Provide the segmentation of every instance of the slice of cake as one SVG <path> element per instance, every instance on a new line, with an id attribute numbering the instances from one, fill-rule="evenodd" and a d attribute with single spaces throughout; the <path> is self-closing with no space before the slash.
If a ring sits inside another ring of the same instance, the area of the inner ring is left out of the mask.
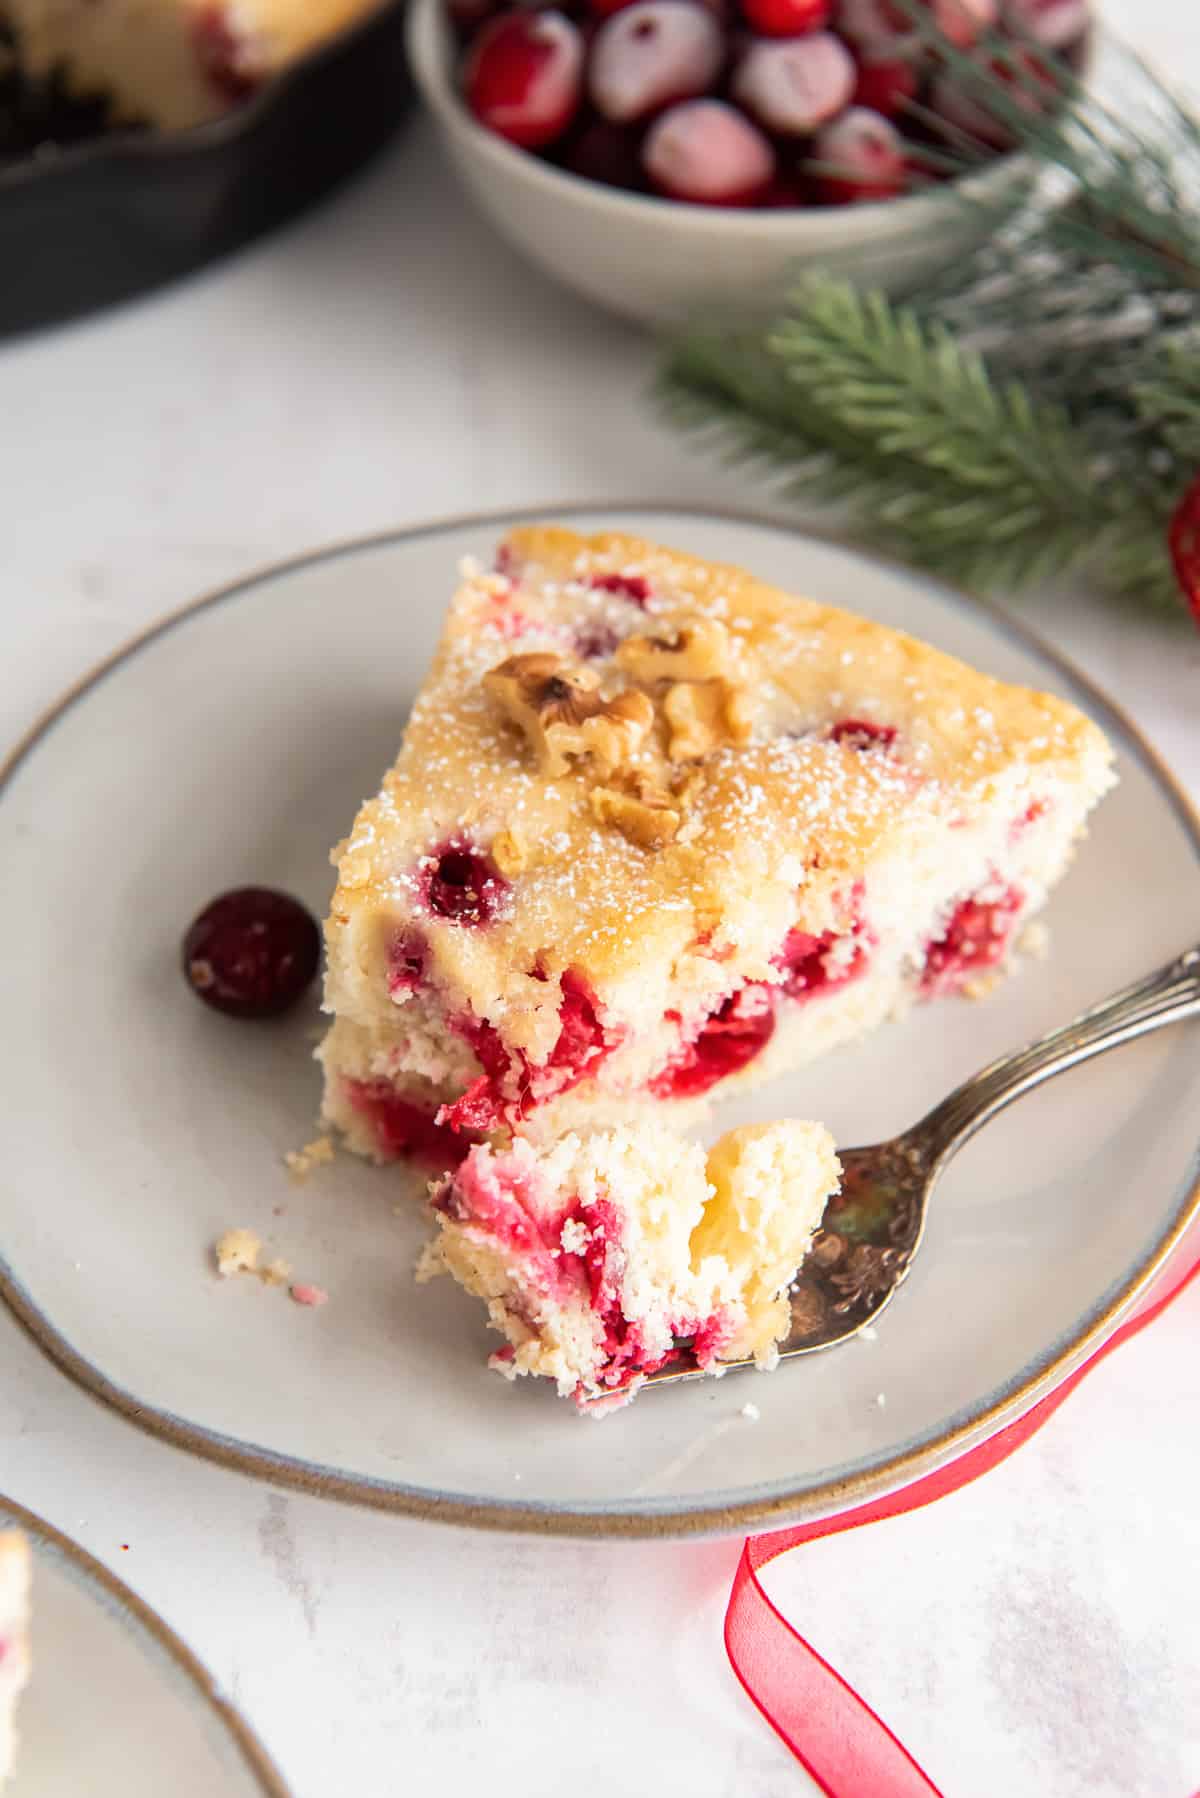
<path id="1" fill-rule="evenodd" d="M 30 1664 L 28 1637 L 30 1573 L 31 1559 L 27 1540 L 20 1532 L 0 1531 L 0 1785 L 14 1770 L 17 1740 L 15 1715 L 18 1698 L 28 1679 Z"/>
<path id="2" fill-rule="evenodd" d="M 431 1189 L 439 1235 L 423 1256 L 419 1278 L 447 1270 L 470 1292 L 486 1301 L 491 1324 L 508 1339 L 490 1363 L 509 1377 L 531 1373 L 548 1377 L 581 1405 L 628 1400 L 651 1372 L 683 1357 L 709 1372 L 725 1361 L 754 1359 L 763 1369 L 773 1367 L 791 1319 L 787 1291 L 841 1175 L 832 1140 L 820 1125 L 789 1121 L 731 1131 L 708 1152 L 654 1120 L 638 1127 L 567 1136 L 541 1153 L 520 1137 L 505 1151 L 476 1146 L 459 1168 Z"/>
<path id="3" fill-rule="evenodd" d="M 247 98 L 274 75 L 378 4 L 378 0 L 0 0 L 0 13 L 13 32 L 21 70 L 34 80 L 44 80 L 58 73 L 73 93 L 108 97 L 115 118 L 170 129 L 190 126 L 220 115 Z"/>
<path id="4" fill-rule="evenodd" d="M 999 683 L 894 630 L 763 585 L 747 575 L 615 534 L 589 538 L 546 528 L 514 530 L 501 545 L 494 572 L 467 570 L 395 765 L 335 855 L 339 877 L 327 925 L 325 1114 L 354 1148 L 384 1159 L 414 1149 L 445 1167 L 472 1142 L 506 1130 L 540 1137 L 666 1105 L 676 1123 L 733 1086 L 790 1069 L 873 1028 L 914 1001 L 981 987 L 1000 972 L 1015 935 L 1065 869 L 1090 807 L 1112 782 L 1110 749 L 1098 728 L 1064 700 Z"/>

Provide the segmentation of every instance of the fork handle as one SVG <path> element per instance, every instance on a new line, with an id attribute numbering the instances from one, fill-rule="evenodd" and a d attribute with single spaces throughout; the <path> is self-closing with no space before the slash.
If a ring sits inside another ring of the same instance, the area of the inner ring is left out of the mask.
<path id="1" fill-rule="evenodd" d="M 1163 1027 L 1200 1014 L 1200 949 L 1199 945 L 1184 952 L 1160 970 L 1140 980 L 1081 1014 L 1073 1022 L 986 1066 L 942 1101 L 908 1135 L 922 1142 L 935 1164 L 943 1162 L 1003 1107 L 1045 1081 L 1095 1056 Z"/>

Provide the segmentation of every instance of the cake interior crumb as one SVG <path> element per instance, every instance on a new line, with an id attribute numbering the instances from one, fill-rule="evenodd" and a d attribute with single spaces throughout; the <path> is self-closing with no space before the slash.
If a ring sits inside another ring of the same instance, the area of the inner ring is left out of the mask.
<path id="1" fill-rule="evenodd" d="M 305 1145 L 301 1149 L 285 1153 L 284 1161 L 292 1177 L 299 1182 L 303 1181 L 318 1167 L 331 1163 L 334 1159 L 335 1147 L 331 1134 L 323 1134 Z"/>

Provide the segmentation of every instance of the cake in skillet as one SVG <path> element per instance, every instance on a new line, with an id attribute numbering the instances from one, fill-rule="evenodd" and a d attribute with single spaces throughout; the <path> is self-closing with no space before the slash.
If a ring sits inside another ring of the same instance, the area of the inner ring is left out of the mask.
<path id="1" fill-rule="evenodd" d="M 30 1664 L 28 1638 L 30 1569 L 30 1552 L 25 1537 L 17 1531 L 0 1531 L 0 1785 L 13 1773 L 17 1746 L 16 1711 L 18 1698 L 28 1679 Z"/>
<path id="2" fill-rule="evenodd" d="M 420 1278 L 446 1271 L 487 1304 L 491 1324 L 507 1338 L 490 1363 L 505 1375 L 545 1375 L 583 1408 L 607 1409 L 632 1397 L 647 1375 L 683 1358 L 706 1372 L 718 1371 L 722 1362 L 752 1359 L 770 1370 L 791 1320 L 787 1292 L 840 1178 L 832 1139 L 820 1125 L 787 1121 L 730 1131 L 708 1152 L 653 1119 L 636 1127 L 567 1135 L 541 1152 L 520 1136 L 505 1149 L 473 1148 L 457 1170 L 433 1185 L 432 1205 L 440 1232 L 423 1257 Z"/>
<path id="3" fill-rule="evenodd" d="M 190 126 L 220 115 L 247 98 L 273 76 L 374 7 L 379 0 L 0 0 L 0 18 L 11 30 L 21 70 L 35 82 L 58 75 L 73 94 L 104 96 L 114 119 L 172 129 Z"/>
<path id="4" fill-rule="evenodd" d="M 520 528 L 502 541 L 493 570 L 467 568 L 395 764 L 335 854 L 338 880 L 327 925 L 325 1115 L 355 1150 L 384 1159 L 415 1150 L 446 1169 L 474 1142 L 520 1133 L 539 1140 L 648 1112 L 680 1125 L 733 1088 L 788 1070 L 866 1033 L 915 1002 L 980 990 L 1003 970 L 1013 939 L 1065 870 L 1091 807 L 1113 782 L 1110 747 L 1096 725 L 1062 699 L 1000 683 L 893 629 L 769 587 L 745 574 L 614 533 L 584 539 L 563 528 Z"/>

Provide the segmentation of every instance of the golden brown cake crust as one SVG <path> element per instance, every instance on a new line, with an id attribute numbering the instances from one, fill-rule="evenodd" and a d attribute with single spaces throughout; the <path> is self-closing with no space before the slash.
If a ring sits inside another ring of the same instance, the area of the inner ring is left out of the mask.
<path id="1" fill-rule="evenodd" d="M 710 938 L 715 958 L 731 932 L 744 975 L 769 977 L 769 955 L 798 919 L 807 931 L 836 926 L 838 903 L 896 831 L 946 825 L 959 812 L 987 804 L 1000 781 L 1024 781 L 1035 793 L 1040 770 L 1102 791 L 1111 754 L 1100 730 L 1066 701 L 999 682 L 904 634 L 769 586 L 746 574 L 612 532 L 584 538 L 557 526 L 513 530 L 499 552 L 503 574 L 469 570 L 453 602 L 442 642 L 381 795 L 366 802 L 337 858 L 339 877 L 328 925 L 332 1008 L 341 1011 L 356 975 L 374 978 L 382 927 L 420 911 L 421 858 L 448 841 L 471 841 L 511 874 L 511 892 L 485 930 L 423 917 L 435 983 L 450 986 L 482 1016 L 511 1011 L 514 1035 L 537 1060 L 558 1031 L 558 974 L 579 966 L 598 990 L 631 982 Z M 603 697 L 644 690 L 654 698 L 655 726 L 613 766 L 597 753 L 569 761 L 563 774 L 544 773 L 547 731 L 520 727 L 520 695 L 493 674 L 515 657 L 556 655 L 577 671 L 581 632 L 609 636 L 616 652 L 589 660 Z M 867 754 L 830 731 L 850 720 L 896 734 L 893 752 Z M 678 754 L 698 716 L 709 747 L 700 757 Z"/>

